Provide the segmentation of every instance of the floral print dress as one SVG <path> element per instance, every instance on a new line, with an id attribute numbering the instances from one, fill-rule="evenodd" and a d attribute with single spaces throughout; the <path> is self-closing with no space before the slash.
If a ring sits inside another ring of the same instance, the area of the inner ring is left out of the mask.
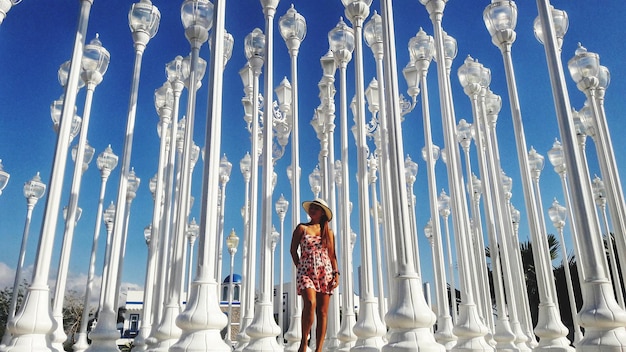
<path id="1" fill-rule="evenodd" d="M 306 288 L 312 288 L 319 293 L 332 294 L 331 283 L 333 279 L 331 261 L 328 253 L 328 249 L 322 246 L 321 236 L 312 235 L 306 232 L 302 236 L 300 242 L 301 254 L 296 277 L 298 295 L 302 294 Z"/>

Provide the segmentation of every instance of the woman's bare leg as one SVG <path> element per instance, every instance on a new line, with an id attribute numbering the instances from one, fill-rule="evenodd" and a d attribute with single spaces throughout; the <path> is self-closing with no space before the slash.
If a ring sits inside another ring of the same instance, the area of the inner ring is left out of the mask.
<path id="1" fill-rule="evenodd" d="M 316 293 L 314 289 L 308 288 L 302 293 L 303 303 L 302 316 L 301 320 L 302 330 L 302 337 L 300 345 L 298 352 L 307 352 L 307 345 L 309 334 L 313 324 L 315 311 L 316 311 Z"/>
<path id="2" fill-rule="evenodd" d="M 316 297 L 318 302 L 316 312 L 317 321 L 316 332 L 316 352 L 321 352 L 323 345 L 327 327 L 327 316 L 329 304 L 330 295 L 321 293 L 317 293 Z"/>

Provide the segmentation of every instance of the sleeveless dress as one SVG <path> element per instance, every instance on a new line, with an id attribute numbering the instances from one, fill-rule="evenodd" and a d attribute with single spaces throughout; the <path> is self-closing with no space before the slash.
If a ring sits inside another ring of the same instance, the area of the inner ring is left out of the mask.
<path id="1" fill-rule="evenodd" d="M 321 241 L 321 236 L 311 235 L 305 231 L 300 240 L 301 255 L 297 271 L 296 281 L 297 285 L 297 294 L 301 295 L 306 288 L 313 288 L 317 293 L 332 294 L 331 283 L 333 279 L 331 261 L 328 253 L 328 249 L 323 247 Z"/>

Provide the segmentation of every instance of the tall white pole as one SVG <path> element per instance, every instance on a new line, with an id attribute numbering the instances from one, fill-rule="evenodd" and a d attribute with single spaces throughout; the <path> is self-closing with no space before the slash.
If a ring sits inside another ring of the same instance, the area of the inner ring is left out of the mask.
<path id="1" fill-rule="evenodd" d="M 126 243 L 122 243 L 124 231 L 124 217 L 126 213 L 126 201 L 131 158 L 140 76 L 142 59 L 147 43 L 156 33 L 160 16 L 157 8 L 153 6 L 149 0 L 142 0 L 131 8 L 131 15 L 135 10 L 154 20 L 141 25 L 157 23 L 157 27 L 132 27 L 135 52 L 135 58 L 128 109 L 128 113 L 117 198 L 116 204 L 115 221 L 112 237 L 110 256 L 107 263 L 109 282 L 103 282 L 102 294 L 102 305 L 99 311 L 99 319 L 96 328 L 91 332 L 90 336 L 92 343 L 88 350 L 94 352 L 117 351 L 116 340 L 119 336 L 119 332 L 116 327 L 117 317 L 117 308 L 115 304 L 118 292 L 116 292 L 117 282 L 113 278 L 119 271 L 119 260 Z"/>
<path id="2" fill-rule="evenodd" d="M 47 335 L 54 327 L 50 302 L 50 294 L 48 284 L 53 245 L 58 217 L 69 144 L 81 66 L 81 62 L 92 0 L 82 0 L 72 55 L 68 79 L 65 92 L 59 130 L 56 145 L 49 184 L 49 192 L 46 203 L 43 217 L 33 275 L 31 283 L 27 290 L 23 305 L 13 319 L 8 322 L 7 328 L 13 335 L 11 342 L 6 346 L 5 351 L 9 352 L 32 351 L 49 351 Z"/>
<path id="3" fill-rule="evenodd" d="M 405 173 L 404 166 L 404 154 L 400 120 L 396 117 L 400 115 L 398 77 L 396 62 L 395 27 L 394 29 L 392 0 L 382 0 L 381 5 L 381 14 L 383 26 L 385 83 L 388 93 L 385 97 L 387 105 L 387 115 L 389 138 L 389 189 L 394 196 L 390 198 L 391 206 L 385 216 L 396 221 L 391 222 L 393 240 L 396 244 L 393 255 L 395 261 L 393 285 L 391 301 L 385 320 L 390 331 L 388 341 L 382 350 L 386 352 L 397 352 L 412 351 L 424 349 L 431 351 L 445 351 L 444 347 L 436 342 L 431 329 L 436 320 L 436 316 L 430 309 L 424 297 L 421 277 L 417 273 L 415 259 L 416 254 L 412 253 L 412 240 L 409 236 L 410 232 L 408 209 L 406 205 L 408 201 L 407 191 L 403 181 Z"/>
<path id="4" fill-rule="evenodd" d="M 260 282 L 260 297 L 255 303 L 254 318 L 245 331 L 250 337 L 250 343 L 245 347 L 243 351 L 280 351 L 284 348 L 277 343 L 276 338 L 281 331 L 273 318 L 272 289 L 271 272 L 272 268 L 271 257 L 272 212 L 272 194 L 273 162 L 272 148 L 273 140 L 273 110 L 272 106 L 273 70 L 273 20 L 279 0 L 261 0 L 265 21 L 265 48 L 264 103 L 263 158 L 261 213 Z"/>
<path id="5" fill-rule="evenodd" d="M 118 157 L 112 153 L 110 145 L 101 153 L 97 160 L 98 166 L 101 172 L 101 186 L 96 215 L 96 219 L 88 275 L 82 315 L 80 329 L 77 340 L 73 347 L 75 352 L 83 351 L 88 347 L 87 332 L 87 328 L 91 311 L 89 307 L 93 288 L 95 272 L 95 264 L 102 219 L 103 215 L 103 209 L 104 197 L 106 189 L 106 184 L 112 170 L 117 164 Z"/>
<path id="6" fill-rule="evenodd" d="M 175 352 L 198 350 L 206 350 L 207 346 L 211 346 L 212 351 L 232 351 L 231 347 L 224 343 L 219 332 L 227 325 L 227 319 L 221 311 L 217 294 L 219 286 L 216 280 L 213 256 L 216 251 L 216 234 L 218 223 L 218 212 L 212 205 L 217 204 L 219 185 L 219 163 L 221 139 L 222 97 L 224 58 L 223 54 L 224 46 L 225 0 L 217 0 L 213 12 L 213 29 L 211 36 L 212 47 L 209 70 L 209 84 L 207 122 L 205 141 L 207 162 L 203 164 L 203 173 L 199 243 L 196 275 L 188 301 L 184 311 L 177 317 L 176 323 L 182 330 L 180 340 L 170 347 L 170 351 Z"/>
<path id="7" fill-rule="evenodd" d="M 562 138 L 566 164 L 570 171 L 570 188 L 572 192 L 572 207 L 575 211 L 574 221 L 579 234 L 589 234 L 580 236 L 580 257 L 585 275 L 581 288 L 585 302 L 578 315 L 581 326 L 585 329 L 585 335 L 576 348 L 586 351 L 599 351 L 607 349 L 624 349 L 626 345 L 626 312 L 618 305 L 605 267 L 599 264 L 605 259 L 600 241 L 598 220 L 593 212 L 594 208 L 589 178 L 583 177 L 581 152 L 576 144 L 575 130 L 571 114 L 571 108 L 553 22 L 549 0 L 537 0 L 538 11 L 544 35 L 544 44 L 561 138 Z"/>

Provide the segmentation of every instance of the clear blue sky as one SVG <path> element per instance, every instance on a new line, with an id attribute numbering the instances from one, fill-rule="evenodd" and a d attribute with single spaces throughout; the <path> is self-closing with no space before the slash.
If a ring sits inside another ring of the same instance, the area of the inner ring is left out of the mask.
<path id="1" fill-rule="evenodd" d="M 21 186 L 39 171 L 45 183 L 49 182 L 56 138 L 50 117 L 50 104 L 63 93 L 57 81 L 57 68 L 71 56 L 79 8 L 79 1 L 50 0 L 45 3 L 25 0 L 11 10 L 0 28 L 0 144 L 0 159 L 12 178 L 0 198 L 0 240 L 4 246 L 0 256 L 0 287 L 11 285 L 18 257 L 26 210 Z M 153 93 L 166 79 L 164 65 L 178 55 L 186 56 L 190 51 L 180 20 L 180 1 L 154 1 L 162 16 L 159 32 L 148 44 L 143 60 L 132 159 L 131 163 L 142 182 L 132 207 L 123 282 L 143 287 L 147 252 L 142 229 L 151 222 L 152 198 L 148 188 L 149 179 L 156 173 L 158 153 L 157 116 L 153 103 Z M 126 122 L 134 52 L 126 17 L 132 1 L 108 2 L 97 0 L 93 3 L 86 42 L 99 33 L 102 44 L 111 52 L 111 63 L 103 81 L 95 90 L 88 140 L 98 155 L 109 143 L 117 154 L 121 154 Z M 522 211 L 521 242 L 528 238 L 526 221 L 502 60 L 499 50 L 493 45 L 482 19 L 483 10 L 489 1 L 452 1 L 448 3 L 443 19 L 444 29 L 458 41 L 458 55 L 452 67 L 452 81 L 457 119 L 472 121 L 470 104 L 458 82 L 456 72 L 468 54 L 492 70 L 491 89 L 504 98 L 498 126 L 503 170 L 514 179 L 513 203 Z M 554 6 L 567 11 L 571 23 L 563 45 L 564 64 L 573 56 L 578 42 L 601 56 L 601 63 L 610 69 L 612 80 L 606 96 L 606 109 L 622 180 L 626 170 L 626 154 L 620 143 L 626 129 L 623 118 L 626 77 L 623 63 L 626 47 L 617 26 L 626 7 L 622 1 L 585 2 L 555 1 Z M 238 163 L 249 149 L 249 136 L 243 119 L 242 86 L 238 73 L 245 63 L 243 38 L 256 27 L 263 29 L 264 20 L 259 1 L 229 1 L 226 26 L 235 39 L 233 57 L 225 68 L 222 150 L 233 164 L 233 171 L 227 187 L 225 236 L 232 227 L 243 237 L 240 209 L 244 203 L 243 182 Z M 543 48 L 533 36 L 532 23 L 537 14 L 535 1 L 518 1 L 517 40 L 513 47 L 513 61 L 516 72 L 528 147 L 532 146 L 545 156 L 558 132 Z M 320 145 L 309 123 L 319 102 L 317 84 L 321 77 L 319 58 L 328 51 L 327 34 L 344 14 L 341 1 L 294 1 L 295 8 L 307 19 L 308 31 L 299 55 L 302 199 L 312 198 L 307 177 L 315 166 Z M 424 144 L 420 106 L 406 117 L 403 128 L 405 150 L 420 167 L 415 187 L 420 247 L 425 282 L 432 280 L 430 251 L 422 230 L 428 219 L 426 174 L 420 152 Z M 84 175 L 79 205 L 84 211 L 75 233 L 70 270 L 75 282 L 86 275 L 93 233 L 100 177 L 93 161 Z M 400 71 L 409 60 L 406 45 L 421 27 L 432 36 L 432 26 L 424 7 L 415 0 L 395 2 L 397 60 Z M 274 87 L 289 73 L 289 56 L 277 28 L 277 19 L 286 12 L 292 2 L 282 1 L 277 10 L 275 25 L 275 60 Z M 435 143 L 443 148 L 435 68 L 432 63 L 429 78 L 430 101 Z M 26 266 L 32 267 L 40 234 L 45 198 L 35 207 L 26 256 Z M 542 180 L 544 206 L 549 207 L 554 196 L 564 204 L 559 180 L 547 161 Z M 198 96 L 195 133 L 196 144 L 204 147 L 204 119 L 206 115 L 206 76 Z M 290 200 L 290 187 L 285 171 L 291 160 L 288 152 L 277 164 L 278 181 L 274 200 L 282 193 Z M 196 200 L 190 215 L 199 219 L 201 167 L 198 163 L 194 175 L 193 194 Z M 119 166 L 109 178 L 105 204 L 115 200 L 119 178 Z M 51 279 L 55 278 L 63 227 L 60 219 L 53 254 Z M 585 97 L 575 88 L 566 72 L 572 106 L 579 110 Z M 366 85 L 374 75 L 374 64 L 370 49 L 365 47 L 364 55 Z M 285 230 L 285 264 L 289 274 L 290 205 Z M 68 162 L 62 207 L 67 204 L 73 164 Z M 599 174 L 593 144 L 589 138 L 588 147 L 592 174 Z M 442 162 L 437 167 L 439 189 L 448 189 Z M 356 214 L 357 194 L 352 194 L 352 201 L 355 205 L 352 220 L 354 231 L 360 234 Z M 348 65 L 349 99 L 353 96 L 353 63 Z M 85 94 L 83 90 L 77 98 L 78 114 L 82 115 Z M 100 276 L 104 245 L 101 241 L 96 273 Z M 352 163 L 350 180 L 355 182 L 356 163 Z M 208 60 L 208 47 L 204 45 L 200 55 Z M 401 80 L 400 92 L 406 92 L 406 83 Z M 185 94 L 181 104 L 181 116 L 185 105 Z M 478 175 L 477 163 L 474 159 L 473 168 Z M 380 7 L 376 0 L 371 11 Z M 357 242 L 355 262 L 359 261 Z M 548 220 L 548 231 L 554 231 Z"/>

